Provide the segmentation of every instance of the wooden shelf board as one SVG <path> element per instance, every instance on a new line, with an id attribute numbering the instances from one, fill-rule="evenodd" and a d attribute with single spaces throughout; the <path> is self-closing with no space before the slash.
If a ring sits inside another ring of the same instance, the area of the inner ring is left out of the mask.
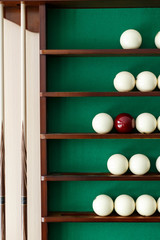
<path id="1" fill-rule="evenodd" d="M 42 92 L 40 93 L 40 97 L 139 97 L 156 96 L 160 96 L 160 91 L 145 92 L 133 91 L 131 92 Z"/>
<path id="2" fill-rule="evenodd" d="M 28 5 L 32 5 L 49 4 L 53 5 L 53 7 L 60 8 L 107 8 L 129 8 L 148 7 L 160 7 L 160 2 L 156 0 L 146 0 L 148 1 L 143 0 L 139 1 L 140 0 L 113 0 L 115 1 L 107 0 L 62 0 L 27 0 L 23 1 Z M 10 6 L 15 6 L 17 3 L 17 6 L 20 2 L 21 1 L 13 0 L 4 0 L 2 1 L 5 5 Z"/>
<path id="3" fill-rule="evenodd" d="M 78 173 L 74 172 L 76 173 L 54 173 L 49 175 L 43 176 L 41 178 L 42 181 L 118 181 L 159 181 L 160 179 L 160 173 L 148 173 L 144 175 L 136 175 L 129 173 L 128 173 L 121 175 L 115 175 L 108 173 Z"/>
<path id="4" fill-rule="evenodd" d="M 126 134 L 114 133 L 103 134 L 91 133 L 54 133 L 52 134 L 40 134 L 40 138 L 43 139 L 160 139 L 160 133 L 143 134 L 139 133 L 130 133 Z"/>
<path id="5" fill-rule="evenodd" d="M 115 213 L 114 213 L 109 216 L 104 217 L 98 216 L 95 213 L 91 212 L 55 212 L 57 213 L 52 212 L 46 217 L 42 217 L 42 221 L 43 223 L 56 222 L 160 222 L 160 215 L 159 213 L 155 213 L 153 216 L 145 217 L 141 216 L 136 213 L 132 214 L 132 215 L 127 217 L 119 216 Z"/>
<path id="6" fill-rule="evenodd" d="M 160 49 L 156 49 L 157 48 L 153 49 L 48 49 L 40 50 L 40 54 L 48 55 L 61 56 L 80 57 L 80 56 L 85 57 L 101 57 L 124 56 L 160 56 Z"/>

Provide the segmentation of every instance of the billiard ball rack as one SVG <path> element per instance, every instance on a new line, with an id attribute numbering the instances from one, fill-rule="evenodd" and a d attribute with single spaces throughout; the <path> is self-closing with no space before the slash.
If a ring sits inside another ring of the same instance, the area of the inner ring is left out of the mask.
<path id="1" fill-rule="evenodd" d="M 155 132 L 151 134 L 132 133 L 128 134 L 112 133 L 107 134 L 87 133 L 47 133 L 46 119 L 47 111 L 46 103 L 48 98 L 61 97 L 123 97 L 127 96 L 129 97 L 160 96 L 160 91 L 156 91 L 144 93 L 138 91 L 134 91 L 125 93 L 117 92 L 47 92 L 46 89 L 46 59 L 47 55 L 73 57 L 93 57 L 136 56 L 160 56 L 160 49 L 136 49 L 132 50 L 116 49 L 64 49 L 60 50 L 54 49 L 46 49 L 46 3 L 51 3 L 50 7 L 67 8 L 101 8 L 112 7 L 116 8 L 129 7 L 160 7 L 160 2 L 154 1 L 123 0 L 115 2 L 116 1 L 105 1 L 85 0 L 81 1 L 75 0 L 67 1 L 54 1 L 47 0 L 41 5 L 40 3 L 40 92 L 41 132 L 40 136 L 41 142 L 41 174 L 42 218 L 42 240 L 48 240 L 48 223 L 59 222 L 160 222 L 160 214 L 156 213 L 152 216 L 146 218 L 135 213 L 128 217 L 123 217 L 114 213 L 106 217 L 101 217 L 92 212 L 48 212 L 48 198 L 47 194 L 48 190 L 47 184 L 51 181 L 160 181 L 160 174 L 156 173 L 149 173 L 142 176 L 135 175 L 128 173 L 121 176 L 115 176 L 108 173 L 58 173 L 48 174 L 47 167 L 47 142 L 51 139 L 160 139 L 160 133 Z"/>

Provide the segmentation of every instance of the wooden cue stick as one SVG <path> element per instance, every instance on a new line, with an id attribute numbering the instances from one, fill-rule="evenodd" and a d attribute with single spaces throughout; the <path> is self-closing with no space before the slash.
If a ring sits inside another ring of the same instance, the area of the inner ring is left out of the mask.
<path id="1" fill-rule="evenodd" d="M 27 160 L 26 141 L 26 36 L 25 32 L 26 26 L 25 5 L 22 1 L 21 6 L 21 125 L 22 128 L 21 131 L 22 136 L 21 141 L 21 163 L 22 167 L 21 172 L 21 212 L 22 216 L 21 220 L 22 228 L 21 226 L 22 234 L 22 240 L 27 240 Z"/>
<path id="2" fill-rule="evenodd" d="M 5 158 L 4 139 L 4 32 L 3 13 L 3 5 L 1 1 L 0 4 L 0 240 L 5 240 L 6 236 L 5 221 Z"/>

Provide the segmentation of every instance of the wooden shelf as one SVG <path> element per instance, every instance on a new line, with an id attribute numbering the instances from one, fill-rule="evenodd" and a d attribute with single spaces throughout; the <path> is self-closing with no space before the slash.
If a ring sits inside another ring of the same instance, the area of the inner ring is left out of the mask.
<path id="1" fill-rule="evenodd" d="M 52 212 L 46 217 L 42 217 L 42 221 L 43 223 L 56 222 L 160 222 L 160 215 L 159 213 L 155 213 L 153 216 L 145 217 L 139 215 L 135 213 L 130 216 L 127 217 L 119 216 L 115 213 L 114 213 L 109 216 L 104 217 L 98 216 L 95 213 L 91 212 L 55 212 L 57 213 Z"/>
<path id="2" fill-rule="evenodd" d="M 40 50 L 40 54 L 45 55 L 63 56 L 74 57 L 102 57 L 127 56 L 160 56 L 160 49 L 156 49 L 157 48 L 153 49 L 48 49 Z"/>
<path id="3" fill-rule="evenodd" d="M 41 179 L 43 181 L 159 181 L 160 179 L 160 173 L 150 173 L 143 175 L 136 175 L 129 173 L 122 175 L 113 175 L 109 173 L 54 173 L 50 175 L 42 176 Z"/>
<path id="4" fill-rule="evenodd" d="M 71 0 L 70 1 L 64 0 L 25 0 L 25 4 L 30 5 L 50 4 L 57 8 L 114 8 L 129 8 L 148 7 L 160 7 L 160 2 L 156 0 L 146 0 L 148 1 L 143 0 L 139 1 L 139 0 L 118 0 L 113 1 L 109 0 Z M 3 3 L 8 6 L 14 6 L 19 4 L 20 2 L 21 1 L 13 0 L 3 0 Z"/>
<path id="5" fill-rule="evenodd" d="M 160 139 L 160 133 L 143 134 L 139 133 L 130 133 L 126 134 L 114 133 L 103 134 L 91 133 L 54 133 L 52 134 L 40 134 L 40 138 L 43 139 Z"/>
<path id="6" fill-rule="evenodd" d="M 145 92 L 133 91 L 131 92 L 42 92 L 40 93 L 40 97 L 139 97 L 156 96 L 160 96 L 160 91 Z"/>

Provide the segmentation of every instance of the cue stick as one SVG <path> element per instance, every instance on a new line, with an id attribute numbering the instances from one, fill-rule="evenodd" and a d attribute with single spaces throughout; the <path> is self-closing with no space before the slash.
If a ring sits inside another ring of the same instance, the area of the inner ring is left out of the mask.
<path id="1" fill-rule="evenodd" d="M 0 3 L 0 232 L 0 240 L 5 240 L 6 235 L 5 228 L 5 158 L 4 139 L 4 34 L 3 9 L 3 5 L 1 1 Z"/>
<path id="2" fill-rule="evenodd" d="M 21 129 L 22 127 L 21 132 L 22 136 L 21 141 L 21 221 L 22 227 L 21 225 L 22 235 L 22 240 L 27 240 L 27 159 L 26 140 L 26 33 L 25 35 L 26 22 L 25 5 L 22 1 L 21 6 Z"/>

